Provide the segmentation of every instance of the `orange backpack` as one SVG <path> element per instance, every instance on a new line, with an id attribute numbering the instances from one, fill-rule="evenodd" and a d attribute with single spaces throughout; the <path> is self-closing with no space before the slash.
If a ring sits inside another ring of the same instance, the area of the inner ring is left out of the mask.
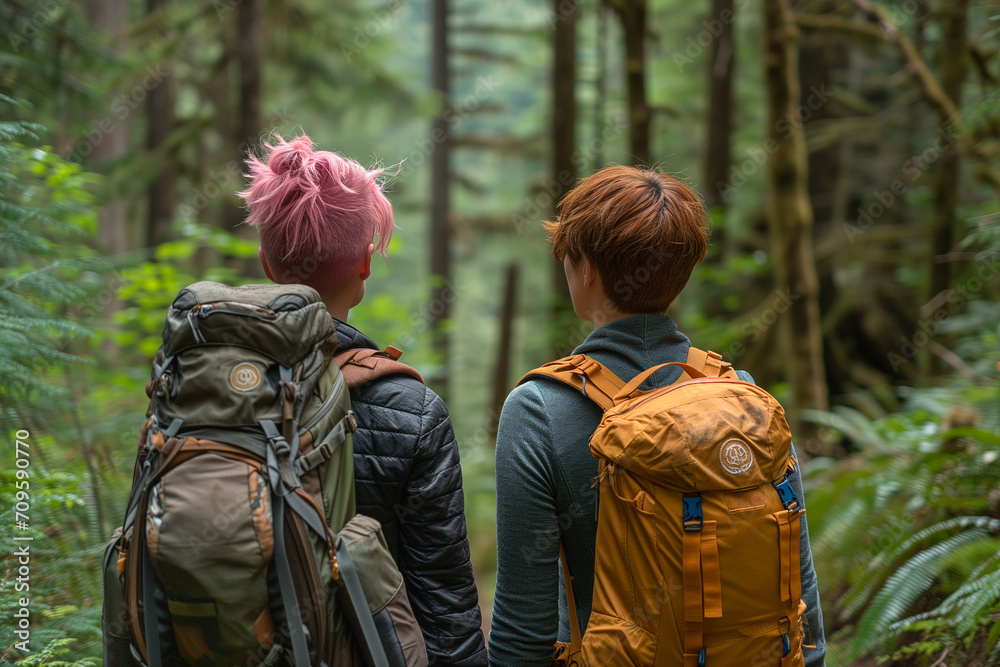
<path id="1" fill-rule="evenodd" d="M 763 389 L 742 380 L 718 354 L 691 348 L 686 364 L 664 364 L 645 371 L 626 384 L 593 359 L 579 354 L 546 364 L 521 379 L 547 377 L 575 387 L 606 411 L 590 442 L 591 453 L 600 460 L 600 495 L 592 613 L 581 641 L 566 556 L 560 550 L 570 607 L 571 644 L 557 644 L 553 665 L 682 665 L 686 667 L 802 667 L 804 663 L 799 545 L 800 517 L 804 513 L 786 477 L 797 465 L 790 453 L 791 435 L 780 404 Z M 637 388 L 658 369 L 671 365 L 680 366 L 685 373 L 671 385 L 642 392 Z"/>

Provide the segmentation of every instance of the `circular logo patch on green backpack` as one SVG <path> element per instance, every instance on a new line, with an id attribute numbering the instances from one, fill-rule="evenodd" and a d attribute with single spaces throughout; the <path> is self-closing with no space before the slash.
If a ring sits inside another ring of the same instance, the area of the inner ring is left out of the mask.
<path id="1" fill-rule="evenodd" d="M 254 365 L 247 362 L 236 365 L 232 370 L 229 377 L 230 385 L 236 390 L 242 392 L 248 392 L 257 388 L 262 382 L 263 377 L 261 371 Z"/>

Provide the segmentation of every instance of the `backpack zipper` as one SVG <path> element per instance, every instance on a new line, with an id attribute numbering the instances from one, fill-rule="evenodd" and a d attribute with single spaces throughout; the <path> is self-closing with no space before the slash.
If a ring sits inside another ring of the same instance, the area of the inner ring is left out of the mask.
<path id="1" fill-rule="evenodd" d="M 332 408 L 342 389 L 344 382 L 344 375 L 340 373 L 329 395 L 319 409 L 309 420 L 305 425 L 300 428 L 298 434 L 300 437 L 304 434 L 322 418 Z"/>
<path id="2" fill-rule="evenodd" d="M 277 319 L 276 313 L 270 309 L 252 304 L 237 302 L 220 302 L 224 305 L 220 306 L 215 303 L 203 304 L 197 304 L 191 308 L 191 312 L 196 313 L 197 317 L 204 319 L 209 315 L 215 313 L 222 313 L 268 320 L 273 320 Z"/>

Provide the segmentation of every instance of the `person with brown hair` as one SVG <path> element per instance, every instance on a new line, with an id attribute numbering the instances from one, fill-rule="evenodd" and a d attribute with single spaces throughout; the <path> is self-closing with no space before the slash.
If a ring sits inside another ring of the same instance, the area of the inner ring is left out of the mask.
<path id="1" fill-rule="evenodd" d="M 603 410 L 578 389 L 538 377 L 523 382 L 509 394 L 501 413 L 496 451 L 498 571 L 494 606 L 487 648 L 491 665 L 550 665 L 555 640 L 570 640 L 569 613 L 576 614 L 581 630 L 586 629 L 593 602 L 598 494 L 598 460 L 591 455 L 588 442 L 602 419 Z M 687 361 L 691 343 L 664 312 L 678 296 L 707 252 L 707 214 L 697 194 L 673 177 L 645 168 L 618 166 L 606 168 L 584 180 L 561 201 L 556 221 L 545 223 L 556 259 L 563 263 L 575 314 L 595 327 L 574 353 L 597 361 L 625 383 L 658 364 Z M 825 648 L 819 599 L 805 519 L 801 519 L 800 554 L 802 589 L 811 648 L 805 649 L 805 664 L 811 667 L 824 664 Z M 577 608 L 569 610 L 560 565 L 560 544 L 564 547 Z M 654 373 L 644 386 L 662 387 L 678 379 L 681 370 L 671 365 Z M 803 496 L 798 468 L 788 478 L 800 502 Z M 748 373 L 738 371 L 740 380 L 753 382 Z"/>

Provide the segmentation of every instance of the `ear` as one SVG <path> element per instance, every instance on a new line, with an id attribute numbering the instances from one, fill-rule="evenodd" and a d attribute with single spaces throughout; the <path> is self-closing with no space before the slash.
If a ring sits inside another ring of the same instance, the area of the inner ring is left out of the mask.
<path id="1" fill-rule="evenodd" d="M 258 257 L 261 263 L 264 272 L 267 278 L 276 284 L 280 282 L 275 279 L 271 269 L 264 255 L 263 256 L 262 248 L 258 248 Z"/>
<path id="2" fill-rule="evenodd" d="M 598 277 L 598 273 L 595 266 L 591 261 L 587 255 L 583 254 L 581 260 L 583 264 L 583 284 L 586 288 L 592 285 Z"/>
<path id="3" fill-rule="evenodd" d="M 369 244 L 361 265 L 360 276 L 361 280 L 365 280 L 369 278 L 371 274 L 371 264 L 374 248 L 374 244 Z"/>

